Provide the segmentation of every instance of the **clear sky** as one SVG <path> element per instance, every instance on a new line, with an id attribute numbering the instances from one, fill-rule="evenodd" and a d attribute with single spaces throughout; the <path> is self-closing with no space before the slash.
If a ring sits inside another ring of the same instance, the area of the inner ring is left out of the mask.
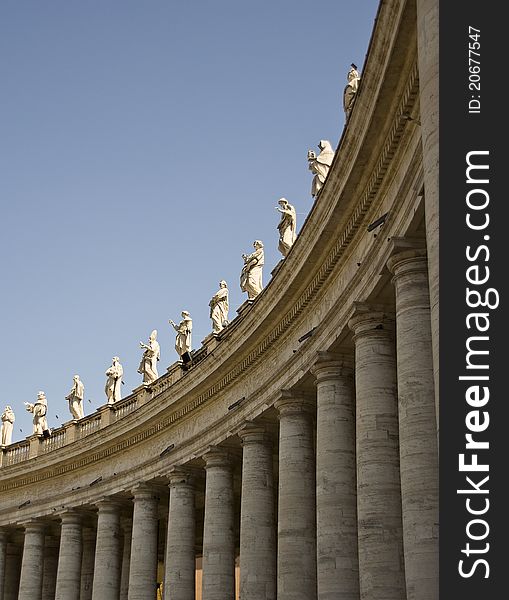
<path id="1" fill-rule="evenodd" d="M 57 427 L 71 418 L 66 400 L 75 373 L 85 384 L 85 414 L 105 403 L 104 374 L 116 354 L 124 366 L 124 397 L 141 383 L 139 340 L 146 342 L 152 329 L 158 329 L 161 348 L 160 374 L 178 358 L 174 348 L 175 334 L 167 319 L 179 322 L 181 310 L 189 310 L 193 319 L 193 349 L 211 332 L 208 302 L 224 278 L 230 289 L 230 321 L 247 295 L 238 288 L 243 253 L 253 252 L 252 241 L 259 238 L 265 245 L 264 285 L 281 256 L 277 250 L 279 213 L 274 208 L 282 195 L 296 207 L 299 228 L 313 204 L 306 154 L 325 138 L 336 148 L 344 125 L 342 97 L 350 62 L 362 69 L 378 4 L 377 0 L 305 2 L 301 0 L 197 0 L 185 2 L 166 0 L 3 0 L 0 4 L 0 249 L 1 253 L 0 282 L 0 410 L 11 404 L 16 414 L 13 442 L 32 433 L 31 417 L 22 402 L 34 402 L 39 389 L 47 393 L 49 427 Z"/>

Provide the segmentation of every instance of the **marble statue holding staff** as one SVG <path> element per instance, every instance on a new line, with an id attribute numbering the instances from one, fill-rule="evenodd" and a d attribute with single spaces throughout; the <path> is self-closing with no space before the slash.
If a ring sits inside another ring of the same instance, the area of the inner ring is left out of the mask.
<path id="1" fill-rule="evenodd" d="M 262 270 L 264 263 L 264 256 L 263 243 L 259 240 L 255 240 L 253 244 L 254 252 L 248 255 L 242 253 L 242 256 L 244 263 L 240 278 L 240 284 L 241 290 L 248 293 L 248 300 L 252 300 L 256 298 L 263 289 L 262 278 Z"/>
<path id="2" fill-rule="evenodd" d="M 106 374 L 107 378 L 105 386 L 105 392 L 107 396 L 107 403 L 112 404 L 121 400 L 121 389 L 123 373 L 123 368 L 119 361 L 119 357 L 115 356 L 112 360 L 112 365 L 107 369 Z"/>
<path id="3" fill-rule="evenodd" d="M 84 396 L 84 385 L 80 379 L 79 375 L 75 375 L 73 378 L 73 384 L 69 394 L 66 396 L 66 400 L 68 400 L 69 405 L 69 409 L 73 418 L 77 420 L 82 419 L 84 416 L 83 402 Z"/>
<path id="4" fill-rule="evenodd" d="M 11 406 L 7 405 L 5 409 L 1 416 L 2 425 L 1 428 L 1 433 L 0 446 L 6 446 L 12 444 L 12 439 L 13 425 L 15 421 L 15 416 Z"/>
<path id="5" fill-rule="evenodd" d="M 281 198 L 278 202 L 279 206 L 275 208 L 281 213 L 281 218 L 277 227 L 279 231 L 279 243 L 278 248 L 284 257 L 286 257 L 296 238 L 296 213 L 295 209 L 285 198 Z"/>
<path id="6" fill-rule="evenodd" d="M 216 334 L 220 332 L 228 323 L 228 313 L 229 307 L 228 290 L 226 281 L 223 280 L 219 282 L 219 290 L 214 295 L 209 302 L 210 310 L 210 317 L 212 320 L 213 333 Z"/>
<path id="7" fill-rule="evenodd" d="M 157 340 L 157 330 L 153 330 L 150 334 L 148 344 L 145 344 L 140 341 L 140 347 L 144 349 L 144 352 L 137 372 L 143 375 L 143 383 L 150 384 L 158 378 L 157 363 L 160 359 L 160 346 Z"/>
<path id="8" fill-rule="evenodd" d="M 169 320 L 170 325 L 174 328 L 177 333 L 175 344 L 175 349 L 180 358 L 184 362 L 188 362 L 192 359 L 190 355 L 192 344 L 191 340 L 192 338 L 192 320 L 188 311 L 182 311 L 181 315 L 182 319 L 178 325 L 173 320 Z"/>
<path id="9" fill-rule="evenodd" d="M 49 437 L 50 434 L 46 416 L 47 414 L 47 400 L 43 391 L 39 391 L 36 402 L 34 403 L 29 403 L 25 402 L 26 410 L 33 414 L 33 434 L 36 434 L 40 436 Z"/>

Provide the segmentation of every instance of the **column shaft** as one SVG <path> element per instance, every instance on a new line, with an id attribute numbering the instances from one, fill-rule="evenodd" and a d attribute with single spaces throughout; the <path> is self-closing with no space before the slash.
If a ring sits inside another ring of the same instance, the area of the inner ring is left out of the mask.
<path id="1" fill-rule="evenodd" d="M 120 528 L 120 508 L 117 503 L 106 500 L 98 503 L 98 511 L 97 534 L 95 551 L 94 574 L 92 594 L 92 600 L 118 600 L 120 589 L 121 557 L 120 539 L 121 535 Z"/>
<path id="2" fill-rule="evenodd" d="M 248 424 L 239 433 L 243 447 L 242 470 L 240 539 L 240 595 L 243 600 L 276 600 L 276 547 L 275 506 L 272 443 L 264 428 L 255 424 Z"/>
<path id="3" fill-rule="evenodd" d="M 428 271 L 431 306 L 431 326 L 436 406 L 438 406 L 439 384 L 439 135 L 439 13 L 439 0 L 416 0 L 417 14 L 418 56 L 420 105 L 420 114 L 423 154 L 426 237 L 429 260 Z M 438 427 L 438 409 L 436 416 Z"/>
<path id="4" fill-rule="evenodd" d="M 120 600 L 127 600 L 128 598 L 129 581 L 130 557 L 132 538 L 132 518 L 125 518 L 122 524 L 123 534 L 123 551 L 121 575 L 120 594 Z"/>
<path id="5" fill-rule="evenodd" d="M 165 592 L 165 597 L 174 600 L 195 600 L 195 494 L 194 487 L 191 483 L 189 474 L 185 470 L 175 469 L 170 475 L 170 490 L 164 585 L 164 590 L 169 589 L 169 594 Z"/>
<path id="6" fill-rule="evenodd" d="M 204 457 L 206 464 L 206 486 L 203 543 L 203 567 L 202 594 L 203 600 L 233 600 L 235 596 L 235 552 L 234 529 L 233 484 L 231 465 L 227 454 L 218 448 L 207 453 Z"/>
<path id="7" fill-rule="evenodd" d="M 81 515 L 71 511 L 62 515 L 61 533 L 55 596 L 55 600 L 80 600 L 81 567 L 82 555 L 82 534 Z"/>
<path id="8" fill-rule="evenodd" d="M 4 588 L 4 593 L 3 600 L 18 600 L 22 555 L 22 550 L 20 545 L 10 543 L 7 545 L 6 556 Z"/>
<path id="9" fill-rule="evenodd" d="M 58 564 L 60 539 L 52 536 L 46 536 L 45 543 L 44 559 L 43 580 L 42 596 L 44 600 L 54 600 L 56 591 L 56 587 Z"/>
<path id="10" fill-rule="evenodd" d="M 3 600 L 4 590 L 4 584 L 6 565 L 7 547 L 8 541 L 8 537 L 5 531 L 0 530 L 0 600 Z"/>
<path id="11" fill-rule="evenodd" d="M 19 592 L 19 600 L 42 600 L 42 580 L 44 556 L 44 523 L 34 521 L 25 524 L 25 535 L 22 562 Z"/>
<path id="12" fill-rule="evenodd" d="M 81 573 L 81 583 L 80 600 L 91 600 L 92 596 L 94 572 L 96 534 L 94 529 L 89 528 L 85 528 L 83 532 L 83 549 Z"/>
<path id="13" fill-rule="evenodd" d="M 433 365 L 427 269 L 425 251 L 409 250 L 391 257 L 388 264 L 393 273 L 396 292 L 396 321 L 398 368 L 399 424 L 402 503 L 405 567 L 408 600 L 437 600 L 438 593 L 438 455 L 435 413 Z"/>
<path id="14" fill-rule="evenodd" d="M 393 320 L 380 312 L 370 312 L 368 307 L 362 305 L 348 324 L 354 332 L 355 348 L 357 485 L 358 538 L 360 594 L 362 600 L 406 600 L 403 560 L 401 503 L 398 432 L 396 360 L 393 333 Z"/>
<path id="15" fill-rule="evenodd" d="M 318 600 L 359 600 L 359 573 L 357 539 L 357 505 L 355 439 L 355 408 L 353 384 L 353 359 L 321 352 L 312 370 L 316 376 L 317 397 L 316 503 L 317 511 L 317 558 Z"/>
<path id="16" fill-rule="evenodd" d="M 153 600 L 156 593 L 157 579 L 157 547 L 158 525 L 158 498 L 154 491 L 148 486 L 142 485 L 133 490 L 134 500 L 133 522 L 129 579 L 128 600 Z"/>
<path id="17" fill-rule="evenodd" d="M 317 597 L 316 568 L 316 501 L 315 478 L 315 455 L 313 443 L 313 420 L 314 404 L 306 398 L 284 391 L 281 399 L 274 404 L 279 413 L 279 481 L 277 565 L 278 581 L 278 600 L 312 600 Z"/>

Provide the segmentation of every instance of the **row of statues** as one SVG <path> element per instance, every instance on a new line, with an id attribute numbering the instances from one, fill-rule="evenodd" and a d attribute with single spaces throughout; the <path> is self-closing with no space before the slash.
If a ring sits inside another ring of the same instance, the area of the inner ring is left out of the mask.
<path id="1" fill-rule="evenodd" d="M 249 254 L 242 254 L 243 264 L 240 277 L 240 286 L 242 291 L 247 293 L 249 302 L 253 301 L 263 289 L 262 277 L 264 262 L 264 246 L 262 241 L 256 239 L 253 244 L 254 251 Z M 318 155 L 309 149 L 307 155 L 309 169 L 314 175 L 311 188 L 312 197 L 317 198 L 323 186 L 333 161 L 335 153 L 328 140 L 320 140 L 318 147 L 320 151 Z M 280 198 L 276 209 L 280 214 L 280 220 L 277 226 L 279 233 L 278 249 L 285 259 L 296 239 L 296 211 L 286 198 Z M 159 377 L 157 363 L 160 359 L 160 346 L 157 340 L 157 330 L 152 330 L 147 343 L 140 342 L 140 348 L 144 351 L 137 372 L 143 376 L 143 384 L 150 385 Z M 189 311 L 182 311 L 179 324 L 170 319 L 169 323 L 176 332 L 175 349 L 184 368 L 192 361 L 192 320 Z M 218 291 L 213 295 L 209 303 L 213 335 L 217 335 L 229 324 L 228 317 L 229 303 L 227 282 L 221 279 Z M 106 371 L 105 392 L 108 404 L 113 404 L 122 399 L 123 369 L 118 356 L 114 356 L 111 365 Z M 33 414 L 33 433 L 42 436 L 50 435 L 47 419 L 47 402 L 44 392 L 40 391 L 35 403 L 24 403 L 27 410 Z M 78 420 L 84 418 L 84 385 L 79 376 L 75 374 L 71 390 L 66 398 L 73 419 Z M 348 81 L 343 94 L 343 105 L 346 117 L 349 118 L 358 89 L 360 78 L 356 65 L 352 63 L 347 76 Z M 15 416 L 11 407 L 7 405 L 1 417 L 2 424 L 0 434 L 1 445 L 5 446 L 11 443 Z"/>

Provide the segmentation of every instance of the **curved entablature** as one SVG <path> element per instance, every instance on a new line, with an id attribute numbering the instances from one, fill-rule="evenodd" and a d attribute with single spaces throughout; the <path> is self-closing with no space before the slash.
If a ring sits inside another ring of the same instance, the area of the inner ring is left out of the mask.
<path id="1" fill-rule="evenodd" d="M 194 463 L 212 446 L 226 441 L 248 421 L 270 412 L 284 389 L 310 387 L 310 370 L 319 352 L 338 350 L 339 346 L 353 347 L 348 324 L 358 302 L 387 303 L 390 275 L 386 267 L 388 258 L 405 244 L 400 238 L 422 239 L 422 189 L 423 183 L 418 93 L 417 46 L 413 8 L 404 2 L 382 4 L 362 75 L 361 85 L 325 184 L 288 255 L 274 270 L 272 279 L 255 301 L 240 308 L 238 317 L 217 336 L 210 336 L 195 354 L 193 367 L 184 372 L 177 363 L 151 385 L 138 387 L 131 395 L 113 405 L 105 405 L 91 415 L 54 430 L 51 438 L 40 440 L 35 436 L 10 446 L 1 454 L 0 489 L 7 499 L 0 510 L 0 525 L 12 523 L 13 508 L 18 521 L 46 514 L 56 497 L 81 506 L 96 502 L 99 497 L 131 490 L 138 482 L 159 479 L 172 464 Z M 380 225 L 369 232 L 368 225 L 383 217 Z M 34 496 L 37 488 L 37 506 L 25 502 Z"/>

